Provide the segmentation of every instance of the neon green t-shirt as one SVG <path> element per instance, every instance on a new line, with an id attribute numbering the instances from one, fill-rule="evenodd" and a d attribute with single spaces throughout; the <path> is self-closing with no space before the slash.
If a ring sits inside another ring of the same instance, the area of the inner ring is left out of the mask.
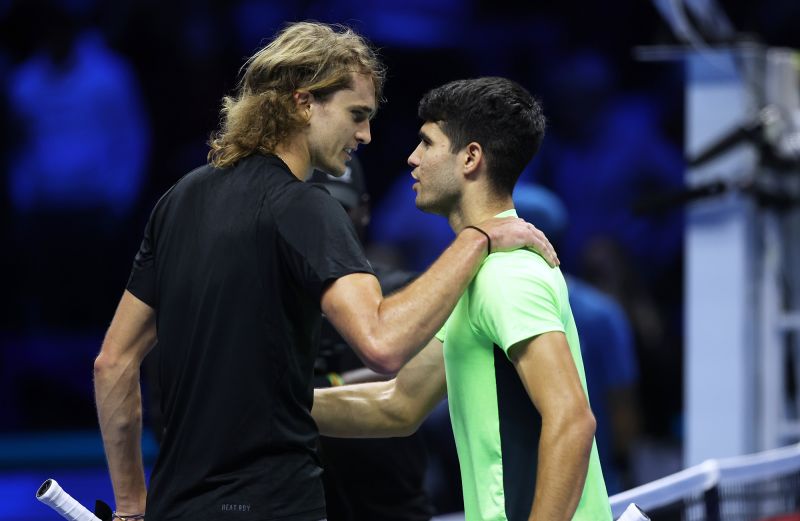
<path id="1" fill-rule="evenodd" d="M 436 338 L 443 342 L 450 413 L 460 462 L 466 521 L 528 520 L 535 489 L 541 419 L 508 356 L 508 349 L 519 342 L 546 332 L 559 331 L 565 334 L 585 392 L 586 385 L 578 335 L 569 304 L 566 284 L 560 270 L 550 268 L 542 257 L 526 249 L 489 255 Z M 596 447 L 593 443 L 584 490 L 573 520 L 598 521 L 613 520 Z M 497 216 L 516 216 L 513 209 Z"/>

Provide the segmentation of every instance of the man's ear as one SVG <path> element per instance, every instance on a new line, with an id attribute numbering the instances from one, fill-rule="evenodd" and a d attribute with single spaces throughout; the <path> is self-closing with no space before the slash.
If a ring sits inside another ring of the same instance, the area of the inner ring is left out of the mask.
<path id="1" fill-rule="evenodd" d="M 470 142 L 464 149 L 463 161 L 464 175 L 469 176 L 474 174 L 479 168 L 483 160 L 483 153 L 482 146 L 476 142 Z"/>
<path id="2" fill-rule="evenodd" d="M 311 111 L 311 104 L 314 100 L 314 96 L 311 92 L 297 90 L 292 95 L 295 106 L 298 112 L 305 115 L 306 119 L 310 119 Z"/>

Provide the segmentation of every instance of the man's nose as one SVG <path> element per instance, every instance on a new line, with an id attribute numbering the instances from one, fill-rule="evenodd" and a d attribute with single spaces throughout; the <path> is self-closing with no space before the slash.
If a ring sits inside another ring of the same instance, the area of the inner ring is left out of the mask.
<path id="1" fill-rule="evenodd" d="M 409 156 L 407 159 L 407 164 L 412 167 L 416 168 L 420 163 L 418 152 L 419 147 L 417 147 Z"/>
<path id="2" fill-rule="evenodd" d="M 358 142 L 365 145 L 371 143 L 371 137 L 370 124 L 368 120 L 362 125 L 360 126 L 356 132 L 355 136 Z"/>

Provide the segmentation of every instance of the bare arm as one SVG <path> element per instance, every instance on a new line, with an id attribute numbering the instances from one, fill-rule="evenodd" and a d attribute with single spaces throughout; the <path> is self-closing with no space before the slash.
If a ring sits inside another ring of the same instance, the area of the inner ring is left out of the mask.
<path id="1" fill-rule="evenodd" d="M 125 290 L 103 343 L 101 351 L 94 363 L 94 381 L 96 402 L 100 426 L 114 492 L 117 512 L 128 514 L 144 513 L 146 504 L 146 492 L 141 450 L 141 423 L 142 409 L 139 373 L 141 362 L 156 342 L 155 314 L 154 310 Z"/>
<path id="2" fill-rule="evenodd" d="M 535 496 L 530 517 L 531 521 L 571 520 L 577 508 L 585 483 L 595 428 L 595 423 L 565 336 L 559 332 L 550 332 L 524 341 L 512 347 L 510 353 L 516 369 L 530 397 L 542 418 L 542 426 L 539 449 Z"/>
<path id="3" fill-rule="evenodd" d="M 353 384 L 386 381 L 391 379 L 397 375 L 391 374 L 382 374 L 365 367 L 355 369 L 344 372 L 340 375 L 344 384 Z"/>
<path id="4" fill-rule="evenodd" d="M 312 414 L 318 425 L 321 434 L 336 437 L 383 437 L 406 436 L 412 434 L 436 404 L 446 395 L 446 385 L 442 343 L 435 338 L 402 369 L 394 380 L 320 389 L 316 389 Z"/>
<path id="5" fill-rule="evenodd" d="M 322 310 L 347 342 L 359 355 L 368 367 L 380 373 L 395 373 L 433 337 L 452 311 L 458 299 L 474 276 L 487 252 L 487 242 L 483 234 L 473 229 L 464 229 L 430 268 L 412 283 L 390 297 L 383 298 L 377 279 L 369 274 L 352 274 L 336 280 L 324 291 L 321 301 Z M 491 236 L 492 251 L 508 250 L 523 246 L 535 247 L 553 266 L 558 262 L 552 247 L 541 232 L 519 218 L 494 218 L 478 225 Z"/>

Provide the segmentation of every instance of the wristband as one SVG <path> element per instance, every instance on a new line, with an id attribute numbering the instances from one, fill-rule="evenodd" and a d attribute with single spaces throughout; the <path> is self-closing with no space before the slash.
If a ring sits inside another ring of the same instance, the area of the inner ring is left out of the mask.
<path id="1" fill-rule="evenodd" d="M 487 241 L 487 255 L 491 254 L 492 250 L 491 245 L 491 239 L 489 235 L 483 230 L 476 226 L 470 225 L 464 227 L 466 228 L 470 228 L 475 230 L 479 232 L 485 236 Z"/>
<path id="2" fill-rule="evenodd" d="M 127 521 L 144 520 L 145 518 L 145 513 L 133 514 L 120 514 L 115 511 L 112 516 L 112 519 L 118 519 L 122 521 Z"/>

